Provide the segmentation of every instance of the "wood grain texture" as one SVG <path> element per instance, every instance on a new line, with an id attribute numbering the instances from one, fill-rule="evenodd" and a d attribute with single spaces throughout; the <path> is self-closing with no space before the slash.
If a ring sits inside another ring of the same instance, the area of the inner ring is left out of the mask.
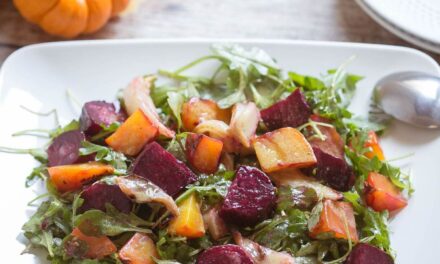
<path id="1" fill-rule="evenodd" d="M 214 38 L 267 38 L 321 40 L 392 44 L 413 47 L 412 45 L 396 37 L 382 28 L 365 14 L 352 0 L 321 0 L 317 1 L 303 0 L 224 0 L 220 1 L 208 0 L 142 0 L 136 9 L 121 17 L 111 20 L 107 26 L 97 33 L 79 37 L 78 39 L 146 38 L 186 38 L 191 37 Z M 36 26 L 28 23 L 18 14 L 10 0 L 0 0 L 0 60 L 15 46 L 22 46 L 34 43 L 61 40 L 47 35 Z M 436 60 L 440 62 L 440 56 L 430 53 Z"/>

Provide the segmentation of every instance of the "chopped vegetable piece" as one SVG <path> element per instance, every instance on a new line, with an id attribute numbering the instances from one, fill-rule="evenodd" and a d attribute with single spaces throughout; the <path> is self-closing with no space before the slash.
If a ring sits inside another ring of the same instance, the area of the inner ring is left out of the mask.
<path id="1" fill-rule="evenodd" d="M 287 168 L 301 168 L 311 166 L 316 164 L 316 158 L 310 145 L 302 134 L 297 129 L 286 127 L 262 135 L 253 140 L 253 144 L 258 159 L 262 168 L 266 172 L 272 172 Z"/>
<path id="2" fill-rule="evenodd" d="M 198 125 L 194 130 L 195 133 L 207 135 L 207 136 L 223 141 L 223 150 L 227 153 L 238 153 L 242 152 L 243 146 L 232 137 L 230 132 L 230 128 L 227 124 L 222 121 L 216 120 L 207 120 Z"/>
<path id="3" fill-rule="evenodd" d="M 85 257 L 95 259 L 100 259 L 104 257 L 112 254 L 116 252 L 117 250 L 116 246 L 113 243 L 107 236 L 101 236 L 97 237 L 93 236 L 87 236 L 82 233 L 78 228 L 74 228 L 72 232 L 72 236 L 86 243 L 87 247 L 87 251 L 86 252 Z"/>
<path id="4" fill-rule="evenodd" d="M 219 215 L 218 208 L 213 207 L 215 208 L 212 208 L 202 216 L 205 224 L 205 226 L 211 236 L 214 240 L 218 240 L 227 235 L 228 233 L 228 229 L 222 218 Z"/>
<path id="5" fill-rule="evenodd" d="M 114 168 L 112 166 L 96 162 L 89 162 L 89 163 L 70 165 L 66 165 L 50 167 L 48 169 L 49 174 L 51 182 L 54 184 L 58 191 L 63 192 L 76 190 L 80 188 L 84 185 L 91 182 L 104 175 L 112 174 L 114 172 Z"/>
<path id="6" fill-rule="evenodd" d="M 151 121 L 153 125 L 159 129 L 159 133 L 164 136 L 168 138 L 174 138 L 175 132 L 168 128 L 163 124 L 161 122 L 155 106 L 150 96 L 150 89 L 153 84 L 154 86 L 155 76 L 150 76 L 146 77 L 138 77 L 132 80 L 132 81 L 124 90 L 123 95 L 124 103 L 127 113 L 131 115 L 140 108 L 147 118 Z"/>
<path id="7" fill-rule="evenodd" d="M 166 207 L 174 216 L 179 214 L 178 208 L 176 204 L 173 199 L 160 188 L 151 182 L 144 178 L 134 175 L 129 176 L 116 178 L 116 181 L 122 192 L 137 203 L 144 203 L 155 202 L 160 203 Z"/>
<path id="8" fill-rule="evenodd" d="M 309 222 L 310 237 L 320 239 L 337 238 L 346 239 L 350 238 L 354 242 L 358 242 L 358 234 L 356 228 L 356 224 L 353 209 L 351 203 L 348 202 L 325 200 L 317 205 L 316 205 L 312 212 L 313 216 Z"/>
<path id="9" fill-rule="evenodd" d="M 138 156 L 134 162 L 132 168 L 133 173 L 149 180 L 163 190 L 172 197 L 176 197 L 187 185 L 197 181 L 197 176 L 181 161 L 176 159 L 175 157 L 156 142 L 151 142 L 145 146 L 143 151 Z"/>
<path id="10" fill-rule="evenodd" d="M 275 189 L 267 175 L 255 167 L 245 166 L 241 166 L 237 169 L 235 178 L 229 188 L 219 213 L 222 218 L 228 223 L 234 224 L 240 226 L 251 226 L 269 217 L 274 208 L 276 200 Z"/>
<path id="11" fill-rule="evenodd" d="M 331 187 L 339 191 L 348 191 L 353 186 L 355 178 L 354 172 L 345 160 L 344 151 L 344 142 L 335 128 L 321 125 L 317 125 L 318 128 L 324 136 L 324 140 L 317 137 L 313 137 L 309 141 L 313 149 L 317 162 L 316 167 L 304 170 L 309 174 L 323 181 Z M 324 122 L 326 120 L 316 116 L 312 117 L 315 121 Z"/>
<path id="12" fill-rule="evenodd" d="M 404 208 L 407 204 L 406 199 L 402 195 L 398 188 L 386 177 L 378 173 L 372 172 L 368 176 L 365 184 L 366 188 L 365 187 L 366 192 L 365 196 L 367 204 L 376 211 L 382 211 L 387 210 L 391 212 L 397 210 Z"/>
<path id="13" fill-rule="evenodd" d="M 79 150 L 81 147 L 81 143 L 85 140 L 85 136 L 81 131 L 77 130 L 72 130 L 63 133 L 56 137 L 50 145 L 47 150 L 48 160 L 48 166 L 51 167 L 53 166 L 68 165 L 76 163 L 80 163 L 90 161 L 94 159 L 93 155 L 81 156 L 79 154 Z"/>
<path id="14" fill-rule="evenodd" d="M 117 113 L 114 104 L 103 101 L 92 101 L 84 104 L 79 122 L 80 122 L 80 129 L 88 136 L 92 136 L 97 134 L 103 129 L 102 126 L 108 126 L 115 122 L 123 122 L 125 117 L 119 113 Z"/>
<path id="15" fill-rule="evenodd" d="M 119 253 L 119 257 L 124 263 L 133 264 L 152 264 L 156 263 L 153 258 L 159 258 L 154 241 L 147 235 L 142 233 L 135 233 L 129 241 L 120 249 Z"/>
<path id="16" fill-rule="evenodd" d="M 232 115 L 230 125 L 230 133 L 233 138 L 238 142 L 242 144 L 245 148 L 249 148 L 251 144 L 251 140 L 254 136 L 260 120 L 260 114 L 259 110 L 256 105 L 252 101 L 247 103 L 239 103 L 235 104 L 232 110 Z"/>
<path id="17" fill-rule="evenodd" d="M 117 151 L 121 152 L 127 155 L 135 156 L 141 151 L 145 144 L 153 140 L 157 137 L 158 133 L 158 129 L 153 123 L 141 110 L 137 110 L 110 136 L 104 141 L 111 147 Z"/>
<path id="18" fill-rule="evenodd" d="M 289 95 L 286 99 L 282 100 L 267 108 L 261 111 L 261 116 L 266 126 L 271 130 L 273 130 L 285 127 L 297 127 L 307 122 L 312 112 L 303 95 L 300 90 L 301 89 L 297 89 Z"/>
<path id="19" fill-rule="evenodd" d="M 173 219 L 170 223 L 168 230 L 171 234 L 173 234 L 190 238 L 198 238 L 204 236 L 205 232 L 203 217 L 200 210 L 200 206 L 195 193 L 194 193 L 185 200 L 180 204 L 179 209 L 179 215 Z"/>
<path id="20" fill-rule="evenodd" d="M 124 213 L 128 213 L 131 211 L 132 205 L 130 200 L 121 190 L 118 185 L 112 185 L 104 183 L 98 182 L 91 185 L 84 189 L 85 190 L 81 193 L 81 197 L 84 201 L 82 205 L 79 209 L 79 212 L 84 212 L 93 209 L 97 209 L 102 211 L 106 211 L 106 204 L 108 203 L 112 205 L 120 211 Z"/>
<path id="21" fill-rule="evenodd" d="M 281 171 L 277 172 L 270 173 L 269 175 L 278 186 L 289 186 L 293 188 L 309 188 L 314 190 L 319 200 L 325 199 L 334 200 L 340 200 L 343 198 L 343 194 L 327 186 L 320 183 L 315 179 L 311 177 L 305 176 L 300 170 L 296 169 L 286 169 Z"/>
<path id="22" fill-rule="evenodd" d="M 228 123 L 231 117 L 231 113 L 230 109 L 222 109 L 218 106 L 216 102 L 208 99 L 192 98 L 189 101 L 183 104 L 182 108 L 181 119 L 182 117 L 183 126 L 186 131 L 194 131 L 194 128 L 201 123 L 208 120 L 218 120 L 223 122 Z"/>
<path id="23" fill-rule="evenodd" d="M 196 134 L 188 134 L 186 141 L 186 153 L 187 159 L 193 168 L 200 172 L 210 174 L 216 172 L 219 164 L 222 151 L 223 147 L 223 142 L 217 139 L 212 138 L 204 135 Z"/>
<path id="24" fill-rule="evenodd" d="M 376 156 L 380 161 L 384 161 L 385 159 L 383 151 L 379 143 L 378 138 L 375 132 L 373 131 L 369 131 L 367 140 L 365 143 L 365 147 L 367 147 L 371 149 L 371 151 L 365 153 L 364 155 L 370 159 Z"/>
<path id="25" fill-rule="evenodd" d="M 239 246 L 230 244 L 215 246 L 208 249 L 202 252 L 197 259 L 197 264 L 223 264 L 227 263 L 236 264 L 253 264 L 255 263 L 250 255 Z"/>
<path id="26" fill-rule="evenodd" d="M 287 253 L 283 252 L 278 252 L 273 250 L 269 248 L 264 247 L 253 241 L 249 239 L 245 238 L 238 232 L 234 232 L 233 236 L 235 243 L 243 248 L 253 259 L 255 263 L 260 264 L 294 264 L 295 262 L 293 257 Z"/>
<path id="27" fill-rule="evenodd" d="M 378 248 L 365 243 L 359 243 L 354 247 L 349 255 L 346 260 L 345 264 L 393 264 L 394 262 L 391 256 L 385 253 L 385 252 Z"/>

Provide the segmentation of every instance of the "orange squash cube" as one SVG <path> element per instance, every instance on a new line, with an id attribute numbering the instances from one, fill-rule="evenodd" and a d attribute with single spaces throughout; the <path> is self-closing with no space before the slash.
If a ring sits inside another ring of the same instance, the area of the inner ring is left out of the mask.
<path id="1" fill-rule="evenodd" d="M 158 252 L 157 252 L 155 243 L 148 235 L 141 233 L 137 233 L 119 250 L 119 257 L 123 263 L 138 264 L 152 264 L 157 263 L 153 259 L 153 257 L 157 259 L 159 258 Z"/>
<path id="2" fill-rule="evenodd" d="M 197 201 L 197 197 L 195 193 L 193 193 L 187 199 L 183 201 L 179 207 L 180 214 L 175 218 L 171 222 L 168 231 L 172 234 L 182 236 L 189 238 L 198 238 L 204 236 L 205 232 L 205 228 L 202 214 L 201 214 L 199 202 Z"/>
<path id="3" fill-rule="evenodd" d="M 135 156 L 141 151 L 145 144 L 155 139 L 158 135 L 158 129 L 150 119 L 139 109 L 138 109 L 111 135 L 104 141 L 115 150 L 131 156 Z"/>
<path id="4" fill-rule="evenodd" d="M 186 141 L 186 156 L 188 161 L 194 169 L 200 172 L 209 174 L 216 172 L 219 164 L 222 152 L 223 146 L 223 141 L 200 134 L 188 134 Z"/>
<path id="5" fill-rule="evenodd" d="M 101 259 L 106 256 L 110 255 L 116 252 L 117 250 L 116 246 L 113 243 L 107 236 L 101 236 L 97 237 L 93 236 L 87 236 L 82 233 L 78 228 L 74 228 L 71 235 L 87 244 L 87 251 L 85 255 L 86 258 L 97 259 Z"/>
<path id="6" fill-rule="evenodd" d="M 317 161 L 312 148 L 301 132 L 294 128 L 286 127 L 262 135 L 252 140 L 253 145 L 259 162 L 263 170 L 268 173 L 278 171 L 287 168 L 301 168 L 314 165 Z"/>
<path id="7" fill-rule="evenodd" d="M 48 172 L 50 177 L 50 181 L 54 184 L 58 191 L 63 192 L 72 191 L 76 190 L 80 188 L 84 185 L 104 175 L 112 174 L 114 172 L 114 168 L 109 165 L 97 162 L 90 162 L 88 163 L 56 166 L 48 168 Z"/>
<path id="8" fill-rule="evenodd" d="M 368 136 L 368 138 L 364 146 L 367 147 L 368 147 L 372 150 L 363 154 L 370 159 L 371 159 L 375 156 L 380 160 L 382 161 L 385 160 L 384 154 L 382 149 L 378 141 L 378 138 L 375 132 L 373 131 L 369 131 Z"/>
<path id="9" fill-rule="evenodd" d="M 366 188 L 365 200 L 370 207 L 376 211 L 382 211 L 387 210 L 391 212 L 404 208 L 407 204 L 407 200 L 403 197 L 401 193 L 397 187 L 393 185 L 391 181 L 385 176 L 375 172 L 371 172 L 368 176 L 365 184 Z"/>
<path id="10" fill-rule="evenodd" d="M 359 241 L 354 215 L 353 209 L 351 204 L 347 202 L 327 200 L 322 201 L 322 208 L 317 222 L 314 226 L 309 229 L 310 233 L 309 232 L 310 237 L 315 238 L 327 238 L 327 236 L 334 238 L 346 239 L 350 238 L 354 243 Z"/>
<path id="11" fill-rule="evenodd" d="M 202 122 L 208 120 L 217 120 L 229 123 L 231 117 L 231 113 L 230 109 L 222 109 L 218 106 L 216 102 L 208 99 L 192 98 L 189 101 L 183 104 L 181 118 L 182 118 L 183 128 L 187 131 L 193 131 L 196 126 Z"/>

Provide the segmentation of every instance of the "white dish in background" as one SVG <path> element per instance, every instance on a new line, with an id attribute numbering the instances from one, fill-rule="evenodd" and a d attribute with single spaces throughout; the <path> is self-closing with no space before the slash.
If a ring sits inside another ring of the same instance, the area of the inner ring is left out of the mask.
<path id="1" fill-rule="evenodd" d="M 115 41 L 90 41 L 41 44 L 26 47 L 15 52 L 4 63 L 0 73 L 0 146 L 27 148 L 42 146 L 43 141 L 28 137 L 11 137 L 12 132 L 32 128 L 52 128 L 54 119 L 32 115 L 19 107 L 23 104 L 32 110 L 46 112 L 55 108 L 64 123 L 76 117 L 66 97 L 67 88 L 82 102 L 97 99 L 113 100 L 118 89 L 125 86 L 136 75 L 155 72 L 158 68 L 174 69 L 200 56 L 207 54 L 211 43 L 230 42 L 260 47 L 276 58 L 283 69 L 315 75 L 338 66 L 354 54 L 356 58 L 349 66 L 349 71 L 366 77 L 359 84 L 357 94 L 353 101 L 353 110 L 358 113 L 366 113 L 374 83 L 383 76 L 396 71 L 415 70 L 440 75 L 440 68 L 430 57 L 416 50 L 399 47 L 379 45 L 301 41 L 241 40 L 119 40 Z M 434 263 L 438 260 L 440 227 L 437 223 L 440 216 L 438 209 L 440 202 L 438 166 L 440 159 L 440 132 L 411 127 L 401 123 L 395 123 L 383 139 L 383 147 L 388 157 L 399 157 L 408 153 L 416 153 L 406 163 L 410 162 L 416 192 L 406 209 L 402 211 L 392 223 L 392 244 L 398 253 L 397 263 L 403 264 L 424 263 Z M 2 248 L 2 261 L 10 263 L 40 263 L 34 255 L 19 255 L 24 247 L 17 239 L 22 225 L 28 218 L 30 211 L 26 203 L 36 196 L 34 192 L 41 183 L 27 190 L 24 186 L 25 177 L 36 164 L 30 156 L 0 154 L 2 185 L 0 200 L 2 234 L 0 241 Z M 198 73 L 206 73 L 206 68 L 198 69 Z"/>
<path id="2" fill-rule="evenodd" d="M 436 0 L 363 0 L 355 0 L 364 10 L 371 17 L 382 26 L 394 34 L 409 42 L 433 52 L 440 53 L 440 1 Z"/>

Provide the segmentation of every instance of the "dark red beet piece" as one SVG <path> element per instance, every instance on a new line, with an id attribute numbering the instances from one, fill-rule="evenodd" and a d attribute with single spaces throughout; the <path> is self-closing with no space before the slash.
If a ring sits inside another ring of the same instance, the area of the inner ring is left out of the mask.
<path id="1" fill-rule="evenodd" d="M 63 133 L 56 137 L 50 145 L 47 150 L 48 158 L 48 167 L 63 165 L 68 165 L 76 163 L 80 163 L 90 161 L 94 159 L 94 155 L 83 156 L 79 156 L 79 150 L 81 146 L 81 142 L 85 140 L 85 136 L 81 131 L 77 130 L 71 130 Z"/>
<path id="2" fill-rule="evenodd" d="M 175 198 L 187 185 L 196 181 L 197 177 L 183 162 L 176 159 L 172 154 L 167 151 L 160 145 L 156 142 L 151 142 L 145 146 L 143 150 L 136 159 L 133 164 L 132 171 L 133 173 L 149 180 L 165 191 L 166 193 Z"/>
<path id="3" fill-rule="evenodd" d="M 347 163 L 344 156 L 344 142 L 335 128 L 331 127 L 318 126 L 323 135 L 326 137 L 324 141 L 318 138 L 313 138 L 310 142 L 317 160 L 317 165 L 312 168 L 304 169 L 303 171 L 316 177 L 324 182 L 331 187 L 339 191 L 346 191 L 350 190 L 354 183 L 355 177 L 353 170 Z M 326 122 L 326 120 L 319 117 L 314 116 L 311 118 L 315 121 Z"/>
<path id="4" fill-rule="evenodd" d="M 391 256 L 390 256 L 379 248 L 364 243 L 360 243 L 355 246 L 346 260 L 345 264 L 393 264 L 394 262 Z"/>
<path id="5" fill-rule="evenodd" d="M 102 129 L 101 125 L 107 126 L 115 122 L 122 122 L 124 119 L 124 115 L 116 111 L 114 104 L 103 101 L 92 101 L 84 104 L 81 115 L 80 120 L 80 129 L 88 136 L 92 136 L 100 132 Z"/>
<path id="6" fill-rule="evenodd" d="M 276 200 L 275 189 L 269 178 L 265 173 L 254 167 L 248 166 L 241 166 L 237 169 L 235 178 L 229 188 L 226 196 L 219 213 L 220 215 L 226 222 L 240 226 L 251 226 L 269 217 L 273 210 Z"/>
<path id="7" fill-rule="evenodd" d="M 347 163 L 343 157 L 336 157 L 331 154 L 326 152 L 318 147 L 312 147 L 316 158 L 317 162 L 315 173 L 312 173 L 312 175 L 319 179 L 323 181 L 329 186 L 339 191 L 349 191 L 353 185 L 355 180 L 355 176 L 353 170 Z M 314 169 L 307 169 L 306 172 L 310 173 Z"/>
<path id="8" fill-rule="evenodd" d="M 254 262 L 251 256 L 248 255 L 240 246 L 229 244 L 226 245 L 214 246 L 202 252 L 198 257 L 196 263 L 199 264 L 253 264 Z"/>
<path id="9" fill-rule="evenodd" d="M 130 213 L 132 206 L 132 204 L 130 200 L 121 190 L 118 185 L 111 185 L 104 183 L 96 183 L 89 186 L 82 192 L 81 197 L 84 201 L 83 205 L 80 207 L 79 211 L 82 212 L 93 209 L 97 209 L 102 211 L 106 210 L 105 204 L 108 203 L 112 205 L 120 211 L 124 213 Z"/>
<path id="10" fill-rule="evenodd" d="M 289 95 L 286 99 L 280 101 L 269 107 L 265 109 L 261 110 L 261 116 L 265 124 L 270 130 L 274 130 L 279 128 L 288 127 L 297 127 L 307 122 L 312 112 L 303 95 L 299 89 L 297 89 Z"/>

